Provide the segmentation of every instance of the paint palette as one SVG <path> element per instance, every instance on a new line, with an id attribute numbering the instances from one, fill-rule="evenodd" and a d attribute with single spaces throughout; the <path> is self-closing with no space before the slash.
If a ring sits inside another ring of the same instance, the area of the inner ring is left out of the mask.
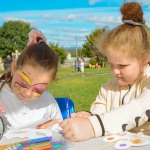
<path id="1" fill-rule="evenodd" d="M 117 141 L 114 145 L 113 147 L 116 149 L 121 150 L 129 148 L 131 145 L 129 141 L 125 140 L 119 140 L 121 141 Z"/>
<path id="2" fill-rule="evenodd" d="M 127 139 L 129 135 L 128 132 L 122 132 L 117 134 L 119 137 L 119 139 Z"/>
<path id="3" fill-rule="evenodd" d="M 103 141 L 109 143 L 113 144 L 113 146 L 114 148 L 119 150 L 120 148 L 120 150 L 124 149 L 128 149 L 130 147 L 137 147 L 144 146 L 150 144 L 150 141 L 148 137 L 148 139 L 143 137 L 142 136 L 141 134 L 137 134 L 128 132 L 122 132 L 117 134 L 116 134 L 103 137 Z"/>
<path id="4" fill-rule="evenodd" d="M 104 142 L 115 142 L 115 141 L 128 139 L 128 135 L 129 136 L 127 132 L 122 132 L 120 133 L 107 136 L 106 135 L 103 139 Z"/>
<path id="5" fill-rule="evenodd" d="M 112 135 L 108 136 L 105 136 L 103 139 L 104 142 L 114 142 L 120 139 L 121 138 L 117 135 Z"/>
<path id="6" fill-rule="evenodd" d="M 150 144 L 150 141 L 146 139 L 139 137 L 135 137 L 137 138 L 133 138 L 129 139 L 129 140 L 131 144 L 131 146 L 144 146 Z"/>

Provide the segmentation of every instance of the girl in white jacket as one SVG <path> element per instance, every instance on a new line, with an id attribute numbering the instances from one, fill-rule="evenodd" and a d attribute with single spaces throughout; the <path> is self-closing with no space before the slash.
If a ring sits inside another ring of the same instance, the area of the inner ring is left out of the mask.
<path id="1" fill-rule="evenodd" d="M 118 133 L 127 130 L 137 127 L 149 120 L 150 116 L 150 68 L 148 64 L 149 60 L 150 48 L 150 33 L 146 29 L 144 25 L 143 12 L 140 4 L 136 2 L 128 2 L 124 3 L 120 10 L 123 16 L 122 18 L 123 24 L 119 25 L 114 29 L 107 33 L 103 37 L 96 40 L 96 45 L 102 53 L 106 56 L 109 63 L 111 71 L 115 78 L 110 80 L 106 84 L 102 85 L 98 95 L 96 99 L 93 103 L 91 107 L 90 112 L 79 112 L 73 115 L 72 118 L 63 121 L 60 125 L 62 127 L 63 131 L 65 137 L 74 141 L 80 141 L 89 139 L 95 137 Z"/>

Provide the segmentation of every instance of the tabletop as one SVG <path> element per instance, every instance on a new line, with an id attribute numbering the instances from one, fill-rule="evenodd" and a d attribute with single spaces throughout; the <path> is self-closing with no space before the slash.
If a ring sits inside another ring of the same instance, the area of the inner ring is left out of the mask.
<path id="1" fill-rule="evenodd" d="M 102 140 L 102 137 L 98 137 L 100 138 L 95 138 L 88 140 L 80 142 L 75 142 L 67 141 L 67 145 L 66 150 L 112 150 L 116 149 L 114 148 L 112 143 L 107 143 Z M 4 136 L 2 140 L 1 138 L 0 145 L 5 144 L 6 144 L 22 141 L 22 139 L 15 138 L 7 140 Z M 127 149 L 131 150 L 150 150 L 150 145 L 145 145 L 147 146 L 137 147 L 131 147 Z M 57 137 L 57 140 L 62 140 L 62 135 L 56 132 L 54 132 L 53 135 L 55 138 L 56 139 Z"/>
<path id="2" fill-rule="evenodd" d="M 112 150 L 116 149 L 112 146 L 114 146 L 114 143 L 106 142 L 104 142 L 104 137 L 97 137 L 99 138 L 95 138 L 88 140 L 80 142 L 72 142 L 67 140 L 66 144 L 67 146 L 66 145 L 66 150 Z M 27 138 L 22 139 L 18 138 L 14 138 L 8 139 L 4 136 L 0 141 L 0 145 L 13 143 L 18 142 L 25 140 L 27 140 Z M 66 140 L 59 132 L 53 132 L 52 137 L 53 140 L 59 141 Z M 149 145 L 141 146 L 142 147 L 136 146 L 128 148 L 130 150 L 150 150 L 150 143 Z M 150 137 L 149 135 L 146 139 L 150 142 Z M 34 127 L 30 125 L 29 127 L 33 128 L 31 127 Z"/>

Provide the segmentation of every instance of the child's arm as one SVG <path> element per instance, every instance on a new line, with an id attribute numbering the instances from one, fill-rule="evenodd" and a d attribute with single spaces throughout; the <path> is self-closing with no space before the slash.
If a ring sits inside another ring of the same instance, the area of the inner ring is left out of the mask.
<path id="1" fill-rule="evenodd" d="M 106 92 L 105 87 L 108 86 L 109 83 L 105 83 L 101 88 L 99 92 L 99 94 L 96 98 L 96 99 L 91 106 L 91 107 L 90 111 L 81 111 L 71 114 L 72 119 L 73 118 L 78 117 L 83 118 L 87 118 L 93 115 L 94 114 L 101 114 L 105 112 L 106 112 L 107 102 L 106 97 L 107 93 Z"/>
<path id="2" fill-rule="evenodd" d="M 105 111 L 110 111 L 108 110 L 107 101 L 107 94 L 108 94 L 106 90 L 108 87 L 109 85 L 110 87 L 109 82 L 111 81 L 108 81 L 108 82 L 101 86 L 99 93 L 96 98 L 96 99 L 92 104 L 90 110 L 91 113 L 94 114 L 101 114 L 107 112 Z"/>
<path id="3" fill-rule="evenodd" d="M 146 114 L 147 111 L 150 110 L 150 99 L 149 101 L 150 94 L 150 90 L 148 89 L 144 91 L 143 92 L 137 99 L 132 100 L 127 104 L 125 104 L 113 110 L 102 114 L 89 117 L 89 119 L 92 125 L 95 132 L 95 137 L 106 135 L 119 133 L 125 131 L 125 130 L 129 130 L 136 127 L 137 125 L 139 126 L 146 122 L 148 119 L 147 115 Z M 138 122 L 137 124 L 137 120 L 139 118 Z"/>

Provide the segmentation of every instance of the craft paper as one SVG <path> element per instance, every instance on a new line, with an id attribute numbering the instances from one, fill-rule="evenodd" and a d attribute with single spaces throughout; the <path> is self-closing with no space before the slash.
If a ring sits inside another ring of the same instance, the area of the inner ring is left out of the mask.
<path id="1" fill-rule="evenodd" d="M 32 138 L 36 138 L 44 136 L 52 136 L 52 131 L 47 129 L 41 129 L 27 128 L 23 128 L 25 129 L 20 129 L 16 130 L 12 129 L 14 130 L 8 130 L 4 135 L 7 139 L 16 138 L 27 138 L 31 139 Z"/>
<path id="2" fill-rule="evenodd" d="M 51 128 L 51 130 L 57 132 L 61 132 L 62 130 L 63 129 L 59 126 L 58 122 L 57 124 L 54 124 Z"/>

